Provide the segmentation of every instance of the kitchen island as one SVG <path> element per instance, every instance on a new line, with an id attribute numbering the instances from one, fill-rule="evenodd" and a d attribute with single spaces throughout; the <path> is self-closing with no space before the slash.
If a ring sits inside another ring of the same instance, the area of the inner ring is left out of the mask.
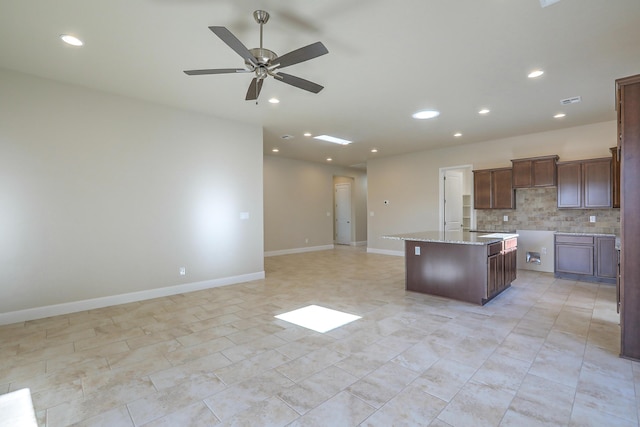
<path id="1" fill-rule="evenodd" d="M 477 304 L 483 305 L 509 287 L 516 276 L 517 242 L 518 235 L 514 233 L 487 233 L 463 231 L 427 231 L 421 232 L 383 236 L 388 239 L 405 241 L 406 290 L 445 297 Z"/>

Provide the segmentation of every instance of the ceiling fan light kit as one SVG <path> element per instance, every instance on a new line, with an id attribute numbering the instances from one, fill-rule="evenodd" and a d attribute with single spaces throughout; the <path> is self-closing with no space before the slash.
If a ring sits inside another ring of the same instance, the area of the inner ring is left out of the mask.
<path id="1" fill-rule="evenodd" d="M 295 87 L 314 93 L 319 93 L 324 87 L 320 85 L 293 75 L 283 73 L 278 70 L 282 68 L 306 61 L 328 53 L 327 49 L 320 41 L 290 52 L 279 57 L 276 53 L 263 47 L 263 25 L 268 22 L 270 16 L 268 12 L 261 10 L 256 10 L 253 14 L 254 19 L 260 26 L 260 48 L 249 49 L 232 34 L 227 28 L 219 26 L 212 26 L 208 28 L 226 44 L 244 59 L 246 69 L 208 69 L 183 71 L 188 75 L 222 74 L 235 73 L 254 73 L 255 77 L 251 80 L 245 99 L 257 101 L 264 81 L 269 75 L 278 80 Z"/>

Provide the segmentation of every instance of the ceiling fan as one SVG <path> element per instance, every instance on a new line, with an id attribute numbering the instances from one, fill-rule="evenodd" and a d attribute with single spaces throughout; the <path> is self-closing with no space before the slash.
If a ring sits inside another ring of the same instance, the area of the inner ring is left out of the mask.
<path id="1" fill-rule="evenodd" d="M 261 10 L 256 10 L 253 14 L 254 19 L 260 26 L 260 48 L 247 49 L 227 28 L 219 26 L 212 26 L 208 28 L 245 60 L 246 68 L 236 69 L 213 69 L 191 70 L 183 71 L 188 75 L 222 74 L 231 73 L 255 73 L 247 92 L 245 100 L 257 100 L 261 90 L 264 80 L 269 76 L 295 87 L 315 93 L 320 92 L 324 87 L 313 82 L 289 74 L 281 73 L 280 69 L 315 58 L 328 53 L 327 49 L 320 41 L 279 56 L 269 49 L 263 48 L 263 25 L 267 23 L 270 16 L 268 12 Z"/>

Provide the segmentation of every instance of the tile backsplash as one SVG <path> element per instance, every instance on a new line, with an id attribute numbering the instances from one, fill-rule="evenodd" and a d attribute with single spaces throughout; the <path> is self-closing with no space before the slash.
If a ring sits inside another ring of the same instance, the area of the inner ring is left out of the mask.
<path id="1" fill-rule="evenodd" d="M 477 229 L 485 231 L 522 230 L 546 230 L 570 232 L 600 233 L 620 235 L 620 209 L 557 209 L 557 189 L 553 187 L 541 188 L 516 189 L 516 210 L 476 210 Z M 596 217 L 596 223 L 588 222 L 591 215 Z M 504 215 L 508 216 L 508 221 L 503 221 Z"/>

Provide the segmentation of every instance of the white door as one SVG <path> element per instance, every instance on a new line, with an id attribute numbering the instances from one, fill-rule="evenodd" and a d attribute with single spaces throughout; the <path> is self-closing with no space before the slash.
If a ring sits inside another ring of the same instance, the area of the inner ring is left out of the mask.
<path id="1" fill-rule="evenodd" d="M 451 171 L 447 170 L 444 174 L 444 230 L 462 230 L 462 221 L 463 213 L 462 202 L 463 174 L 459 171 Z"/>
<path id="2" fill-rule="evenodd" d="M 348 183 L 335 184 L 335 225 L 336 243 L 348 245 L 351 241 L 351 185 Z"/>

